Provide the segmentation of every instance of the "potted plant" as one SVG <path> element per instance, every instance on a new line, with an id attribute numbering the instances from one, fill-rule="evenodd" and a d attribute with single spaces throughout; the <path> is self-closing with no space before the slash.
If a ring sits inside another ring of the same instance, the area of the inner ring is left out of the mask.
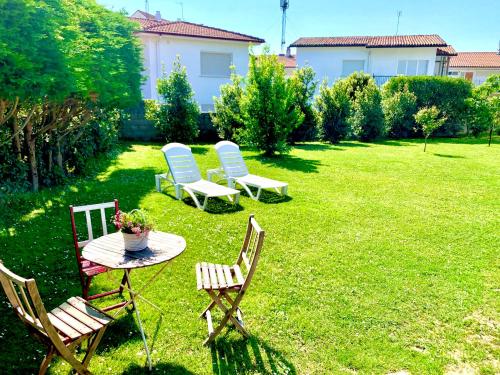
<path id="1" fill-rule="evenodd" d="M 128 251 L 140 251 L 144 249 L 148 246 L 148 240 L 149 232 L 153 229 L 153 225 L 146 212 L 140 209 L 134 209 L 133 211 L 127 212 L 118 211 L 116 215 L 113 216 L 112 221 L 115 226 L 120 230 L 123 236 L 125 248 Z"/>

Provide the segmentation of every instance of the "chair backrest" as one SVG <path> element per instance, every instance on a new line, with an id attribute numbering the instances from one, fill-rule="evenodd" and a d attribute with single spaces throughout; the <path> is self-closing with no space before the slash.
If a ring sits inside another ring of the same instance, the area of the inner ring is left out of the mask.
<path id="1" fill-rule="evenodd" d="M 102 228 L 102 235 L 108 235 L 107 224 L 110 217 L 106 215 L 106 209 L 113 208 L 115 216 L 119 210 L 118 200 L 116 198 L 113 202 L 109 202 L 97 204 L 78 206 L 69 206 L 70 216 L 73 234 L 74 244 L 78 260 L 80 257 L 80 249 L 86 245 L 92 240 L 94 239 L 94 235 L 92 223 L 91 212 L 99 210 Z M 80 212 L 84 212 L 86 221 L 87 233 L 86 239 L 79 242 L 75 219 L 75 214 Z"/>
<path id="2" fill-rule="evenodd" d="M 183 183 L 192 183 L 201 180 L 201 175 L 191 150 L 188 146 L 178 143 L 171 143 L 164 146 L 162 149 L 171 174 L 173 179 L 176 184 Z"/>
<path id="3" fill-rule="evenodd" d="M 244 292 L 248 287 L 254 274 L 256 268 L 259 260 L 260 254 L 263 244 L 265 233 L 254 218 L 254 215 L 250 215 L 248 222 L 246 234 L 244 240 L 237 262 L 240 267 L 244 264 L 246 269 L 245 281 L 241 289 Z"/>
<path id="4" fill-rule="evenodd" d="M 214 146 L 223 169 L 227 177 L 241 177 L 249 174 L 247 167 L 244 161 L 242 156 L 238 145 L 232 142 L 228 141 L 220 141 Z"/>
<path id="5" fill-rule="evenodd" d="M 32 328 L 43 337 L 48 339 L 58 345 L 64 345 L 60 337 L 50 321 L 42 301 L 40 297 L 36 283 L 34 279 L 25 279 L 15 274 L 5 267 L 0 260 L 0 281 L 6 295 L 16 314 L 22 320 L 24 324 Z"/>

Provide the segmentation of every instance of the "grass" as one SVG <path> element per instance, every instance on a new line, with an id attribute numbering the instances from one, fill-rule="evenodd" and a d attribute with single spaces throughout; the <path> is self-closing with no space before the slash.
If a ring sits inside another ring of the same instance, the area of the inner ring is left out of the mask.
<path id="1" fill-rule="evenodd" d="M 345 142 L 338 145 L 306 144 L 295 147 L 289 155 L 277 158 L 264 158 L 250 150 L 243 153 L 253 173 L 289 182 L 290 199 L 281 200 L 270 193 L 262 203 L 243 197 L 237 209 L 219 202 L 210 205 L 210 213 L 197 211 L 189 201 L 176 202 L 171 189 L 162 194 L 154 191 L 154 174 L 165 171 L 164 159 L 157 144 L 124 144 L 118 157 L 101 161 L 97 177 L 78 180 L 68 187 L 43 190 L 40 194 L 13 197 L 3 209 L 0 230 L 0 256 L 6 265 L 23 276 L 36 278 L 46 305 L 51 308 L 80 291 L 72 243 L 67 205 L 86 204 L 119 198 L 123 209 L 146 208 L 157 221 L 157 229 L 185 236 L 188 247 L 144 294 L 164 310 L 163 320 L 148 304 L 139 303 L 152 353 L 154 373 L 281 373 L 285 374 L 342 373 L 389 373 L 403 370 L 413 374 L 434 374 L 465 370 L 491 374 L 499 372 L 499 269 L 500 155 L 498 143 L 487 148 L 486 140 L 432 140 L 424 154 L 421 141 L 390 141 L 373 144 Z M 232 263 L 238 253 L 249 213 L 254 213 L 267 235 L 259 267 L 242 306 L 246 313 L 246 324 L 253 337 L 245 342 L 234 329 L 225 332 L 210 349 L 201 346 L 206 334 L 206 323 L 196 317 L 209 301 L 205 294 L 196 292 L 194 264 L 201 260 Z M 109 330 L 90 366 L 94 373 L 144 373 L 146 357 L 133 314 L 124 314 Z M 3 294 L 0 300 L 0 360 L 7 373 L 33 373 L 42 359 L 43 348 L 33 341 L 8 307 Z M 215 152 L 210 146 L 198 145 L 192 148 L 202 171 L 217 165 Z M 156 271 L 154 267 L 133 272 L 132 277 L 138 286 Z M 104 275 L 94 281 L 93 292 L 113 287 L 113 280 Z M 56 360 L 49 371 L 53 374 L 68 374 L 69 366 Z"/>

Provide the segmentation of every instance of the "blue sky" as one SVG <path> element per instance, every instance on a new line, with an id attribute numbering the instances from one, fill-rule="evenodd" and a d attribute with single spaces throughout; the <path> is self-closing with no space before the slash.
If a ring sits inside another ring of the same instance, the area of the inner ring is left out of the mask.
<path id="1" fill-rule="evenodd" d="M 287 24 L 286 41 L 288 45 L 301 36 L 366 35 L 392 35 L 396 33 L 397 14 L 398 10 L 402 11 L 399 29 L 399 34 L 438 34 L 458 51 L 497 51 L 500 38 L 500 0 L 359 0 L 355 1 L 343 0 L 290 0 L 290 7 L 287 14 Z M 274 52 L 279 52 L 281 33 L 281 11 L 279 7 L 279 0 L 182 0 L 184 11 L 184 20 L 226 29 L 264 38 Z M 181 6 L 177 0 L 149 0 L 150 13 L 160 10 L 163 18 L 174 20 L 181 17 Z M 124 9 L 131 13 L 137 9 L 144 10 L 145 4 L 144 0 L 96 0 L 100 3 L 115 10 Z"/>

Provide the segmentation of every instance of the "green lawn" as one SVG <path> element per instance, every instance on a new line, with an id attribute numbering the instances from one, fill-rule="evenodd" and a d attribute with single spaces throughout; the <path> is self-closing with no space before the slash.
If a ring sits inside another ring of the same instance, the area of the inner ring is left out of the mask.
<path id="1" fill-rule="evenodd" d="M 175 201 L 172 190 L 157 194 L 154 188 L 154 174 L 166 170 L 159 145 L 125 144 L 116 158 L 102 159 L 95 177 L 80 180 L 65 188 L 47 189 L 36 196 L 27 194 L 15 199 L 16 205 L 4 207 L 0 223 L 0 256 L 7 266 L 23 276 L 36 278 L 46 305 L 51 308 L 80 291 L 67 205 L 97 203 L 119 197 L 122 209 L 147 208 L 157 222 L 157 229 L 185 236 L 188 247 L 144 294 L 164 310 L 163 320 L 148 304 L 139 303 L 152 351 L 155 373 L 358 373 L 379 374 L 401 371 L 418 374 L 465 370 L 487 373 L 499 373 L 499 346 L 500 150 L 497 142 L 488 148 L 485 140 L 433 140 L 424 154 L 421 141 L 370 143 L 345 142 L 339 145 L 308 144 L 295 147 L 288 156 L 272 159 L 264 158 L 252 151 L 243 152 L 251 172 L 289 182 L 290 199 L 282 200 L 272 194 L 264 196 L 266 202 L 255 202 L 244 196 L 236 209 L 221 202 L 209 205 L 209 213 L 197 210 L 188 202 Z M 197 260 L 232 263 L 238 254 L 248 216 L 253 212 L 267 235 L 257 272 L 242 305 L 252 338 L 244 341 L 234 329 L 225 331 L 211 348 L 202 347 L 207 325 L 197 315 L 209 301 L 205 293 L 197 293 L 194 267 Z M 95 373 L 143 373 L 146 356 L 133 314 L 124 314 L 109 330 L 89 368 Z M 0 300 L 0 360 L 3 370 L 12 373 L 33 373 L 42 359 L 43 348 L 34 342 L 9 308 L 3 295 Z M 216 154 L 210 146 L 199 145 L 192 147 L 201 170 L 216 166 Z M 131 274 L 137 286 L 151 276 L 158 268 L 147 268 Z M 104 290 L 114 285 L 105 274 L 94 281 L 93 291 Z M 68 374 L 69 365 L 54 361 L 50 373 Z"/>

